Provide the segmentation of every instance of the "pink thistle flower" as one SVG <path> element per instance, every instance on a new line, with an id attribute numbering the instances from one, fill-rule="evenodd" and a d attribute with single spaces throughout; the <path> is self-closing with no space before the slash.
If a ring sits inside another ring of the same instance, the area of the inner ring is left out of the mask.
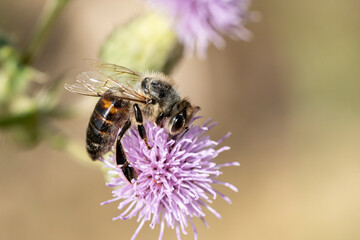
<path id="1" fill-rule="evenodd" d="M 181 239 L 181 233 L 187 234 L 186 229 L 190 223 L 194 232 L 194 238 L 197 239 L 197 232 L 192 220 L 195 216 L 200 218 L 206 226 L 204 208 L 219 218 L 222 216 L 209 205 L 219 194 L 226 202 L 231 203 L 229 198 L 212 187 L 217 184 L 223 185 L 237 192 L 237 188 L 231 184 L 216 180 L 221 173 L 220 168 L 227 166 L 239 166 L 239 162 L 230 162 L 222 164 L 218 164 L 213 161 L 221 152 L 230 149 L 227 146 L 215 149 L 222 141 L 230 135 L 229 133 L 218 141 L 213 141 L 204 134 L 216 124 L 208 121 L 202 126 L 190 125 L 189 130 L 182 139 L 176 142 L 170 138 L 165 129 L 158 127 L 151 122 L 145 124 L 149 143 L 153 149 L 148 149 L 138 134 L 136 128 L 131 128 L 122 140 L 123 145 L 130 163 L 139 177 L 130 184 L 123 175 L 113 156 L 105 158 L 102 161 L 107 170 L 107 174 L 112 177 L 106 185 L 113 188 L 113 199 L 103 202 L 102 205 L 117 201 L 121 201 L 117 208 L 124 211 L 118 216 L 113 218 L 113 220 L 119 219 L 123 220 L 136 217 L 140 223 L 131 239 L 135 238 L 146 221 L 150 221 L 150 226 L 153 230 L 156 224 L 160 224 L 160 232 L 159 239 L 162 239 L 165 225 L 176 230 L 178 239 Z M 195 117 L 194 120 L 200 117 Z"/>
<path id="2" fill-rule="evenodd" d="M 225 42 L 221 35 L 227 35 L 236 39 L 248 40 L 251 38 L 251 34 L 244 26 L 247 20 L 252 19 L 252 14 L 248 12 L 250 0 L 147 0 L 154 8 L 159 10 L 172 19 L 173 24 L 179 39 L 183 44 L 187 53 L 192 53 L 195 49 L 201 58 L 206 57 L 206 50 L 211 42 L 218 48 L 225 46 Z"/>

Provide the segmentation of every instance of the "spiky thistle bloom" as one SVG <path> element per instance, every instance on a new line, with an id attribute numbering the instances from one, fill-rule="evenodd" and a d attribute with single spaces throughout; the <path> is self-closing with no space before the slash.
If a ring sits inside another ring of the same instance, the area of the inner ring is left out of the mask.
<path id="1" fill-rule="evenodd" d="M 107 157 L 102 160 L 110 177 L 107 186 L 113 187 L 113 199 L 101 203 L 106 204 L 111 202 L 120 201 L 118 209 L 123 210 L 121 214 L 114 218 L 123 220 L 136 217 L 140 223 L 131 239 L 135 238 L 146 221 L 150 221 L 150 228 L 154 228 L 156 224 L 160 224 L 160 232 L 159 239 L 162 239 L 165 225 L 175 230 L 179 240 L 181 233 L 187 234 L 186 229 L 190 223 L 194 232 L 195 240 L 197 235 L 192 219 L 198 217 L 207 225 L 204 219 L 205 214 L 204 209 L 208 210 L 220 219 L 220 214 L 208 205 L 219 195 L 231 204 L 230 199 L 212 187 L 217 184 L 223 185 L 237 192 L 236 186 L 217 180 L 217 176 L 221 175 L 220 168 L 226 166 L 238 166 L 239 162 L 233 162 L 218 164 L 213 161 L 222 151 L 230 149 L 227 146 L 215 149 L 230 134 L 226 135 L 218 141 L 212 141 L 208 136 L 203 135 L 216 124 L 209 121 L 201 126 L 191 124 L 187 133 L 182 139 L 176 142 L 170 138 L 165 129 L 156 126 L 152 123 L 145 124 L 149 143 L 153 147 L 149 151 L 135 128 L 131 128 L 122 140 L 129 161 L 139 177 L 130 184 L 123 175 L 113 156 Z"/>
<path id="2" fill-rule="evenodd" d="M 186 52 L 192 53 L 195 49 L 200 57 L 205 57 L 207 48 L 211 42 L 218 47 L 224 46 L 225 42 L 221 35 L 226 35 L 238 39 L 248 40 L 251 36 L 250 32 L 244 27 L 244 23 L 251 18 L 251 14 L 248 11 L 250 0 L 147 0 L 155 9 L 159 10 L 172 19 L 173 24 L 179 39 L 184 44 Z"/>

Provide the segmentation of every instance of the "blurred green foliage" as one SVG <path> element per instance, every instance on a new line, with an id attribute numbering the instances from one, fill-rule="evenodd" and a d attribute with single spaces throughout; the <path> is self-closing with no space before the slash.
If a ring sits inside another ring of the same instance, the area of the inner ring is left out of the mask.
<path id="1" fill-rule="evenodd" d="M 60 90 L 62 90 L 61 80 L 61 76 L 50 81 L 45 75 L 31 66 L 32 62 L 41 48 L 48 34 L 61 11 L 70 0 L 49 0 L 45 6 L 37 24 L 35 26 L 31 38 L 23 51 L 9 40 L 6 34 L 0 31 L 0 130 L 9 132 L 14 139 L 23 146 L 34 147 L 43 139 L 54 135 L 55 128 L 51 125 L 51 121 L 56 118 L 68 116 L 69 111 L 58 104 Z"/>
<path id="2" fill-rule="evenodd" d="M 0 51 L 0 129 L 9 130 L 12 136 L 20 143 L 26 146 L 35 146 L 44 136 L 47 130 L 46 125 L 54 118 L 65 116 L 67 111 L 62 107 L 57 104 L 60 90 L 59 86 L 60 78 L 55 80 L 50 83 L 46 81 L 45 75 L 28 65 L 21 62 L 21 55 L 2 33 Z"/>

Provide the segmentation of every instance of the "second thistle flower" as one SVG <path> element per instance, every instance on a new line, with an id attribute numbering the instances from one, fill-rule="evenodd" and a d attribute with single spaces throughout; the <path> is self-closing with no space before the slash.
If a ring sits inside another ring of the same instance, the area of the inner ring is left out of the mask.
<path id="1" fill-rule="evenodd" d="M 227 35 L 236 39 L 249 40 L 252 34 L 244 27 L 245 22 L 251 18 L 248 11 L 250 0 L 146 0 L 155 8 L 161 11 L 166 15 L 171 18 L 179 39 L 184 44 L 185 50 L 188 54 L 196 51 L 200 57 L 205 57 L 208 46 L 212 43 L 217 47 L 222 47 L 226 44 L 222 36 L 223 35 Z"/>

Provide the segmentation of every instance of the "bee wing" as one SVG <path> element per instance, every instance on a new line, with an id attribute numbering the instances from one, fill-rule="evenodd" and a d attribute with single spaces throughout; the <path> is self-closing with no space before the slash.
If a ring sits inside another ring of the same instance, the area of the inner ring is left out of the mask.
<path id="1" fill-rule="evenodd" d="M 102 96 L 106 91 L 110 89 L 110 85 L 107 82 L 107 77 L 97 72 L 83 72 L 76 77 L 76 79 L 75 83 L 69 84 L 65 83 L 65 89 L 66 89 L 71 92 L 76 93 L 83 95 L 94 96 Z"/>
<path id="2" fill-rule="evenodd" d="M 92 71 L 84 72 L 78 75 L 75 83 L 71 84 L 65 84 L 65 87 L 68 91 L 84 95 L 90 96 L 94 96 L 99 97 L 109 90 L 111 90 L 113 95 L 115 95 L 123 99 L 144 103 L 148 102 L 150 99 L 139 92 L 135 88 L 136 83 L 142 79 L 141 74 L 124 67 L 113 64 L 105 63 L 94 60 L 89 60 L 93 66 L 97 67 L 100 71 Z"/>
<path id="3" fill-rule="evenodd" d="M 86 61 L 90 63 L 93 66 L 99 69 L 99 73 L 100 72 L 109 77 L 115 81 L 120 83 L 130 88 L 134 88 L 136 84 L 143 79 L 143 75 L 142 74 L 128 68 L 114 64 L 103 62 L 97 60 L 91 59 L 86 59 Z"/>

